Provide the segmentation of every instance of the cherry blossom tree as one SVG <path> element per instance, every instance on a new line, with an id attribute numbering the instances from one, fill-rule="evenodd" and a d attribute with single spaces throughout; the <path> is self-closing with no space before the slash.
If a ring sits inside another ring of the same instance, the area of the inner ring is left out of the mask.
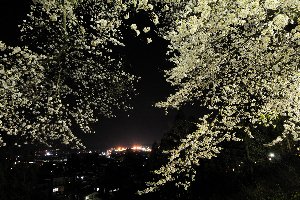
<path id="1" fill-rule="evenodd" d="M 123 19 L 128 19 L 132 13 L 141 10 L 147 11 L 158 29 L 158 34 L 170 42 L 168 54 L 175 67 L 166 71 L 167 81 L 178 90 L 164 101 L 157 103 L 157 107 L 168 109 L 173 108 L 177 109 L 188 103 L 197 103 L 208 110 L 198 121 L 197 130 L 186 137 L 177 148 L 170 151 L 169 162 L 154 172 L 162 177 L 158 181 L 150 182 L 144 193 L 154 191 L 161 186 L 180 177 L 183 181 L 175 183 L 187 189 L 196 172 L 194 167 L 198 165 L 201 159 L 210 159 L 218 155 L 221 150 L 220 144 L 226 141 L 239 141 L 245 137 L 252 138 L 261 133 L 255 130 L 257 126 L 275 127 L 279 117 L 283 123 L 283 131 L 265 145 L 274 145 L 288 138 L 299 140 L 299 117 L 300 103 L 299 98 L 300 24 L 300 0 L 164 0 L 160 1 L 136 0 L 110 0 L 106 1 L 94 0 L 49 0 L 35 0 L 32 11 L 22 26 L 22 40 L 27 46 L 21 47 L 8 47 L 0 42 L 1 59 L 0 68 L 1 80 L 0 99 L 0 129 L 7 134 L 22 135 L 30 139 L 48 143 L 52 140 L 60 140 L 67 144 L 72 143 L 80 147 L 80 142 L 72 133 L 71 126 L 76 123 L 84 132 L 90 132 L 89 124 L 97 121 L 96 115 L 112 116 L 113 107 L 128 109 L 124 100 L 130 97 L 128 91 L 132 90 L 133 77 L 122 70 L 123 62 L 113 52 L 114 46 L 122 46 L 122 34 L 118 31 Z M 139 36 L 142 31 L 146 33 L 150 31 L 149 26 L 139 30 L 135 23 L 129 27 Z M 0 140 L 1 146 L 5 142 Z"/>
<path id="2" fill-rule="evenodd" d="M 0 63 L 0 131 L 0 146 L 6 145 L 1 134 L 15 135 L 24 137 L 30 141 L 37 141 L 49 145 L 56 140 L 78 148 L 83 146 L 79 139 L 73 134 L 72 128 L 77 127 L 87 133 L 92 132 L 90 125 L 98 121 L 99 116 L 112 117 L 114 109 L 130 109 L 126 102 L 132 95 L 134 91 L 133 84 L 137 78 L 125 72 L 121 56 L 113 50 L 124 46 L 119 28 L 121 25 L 125 6 L 117 1 L 79 0 L 36 0 L 32 6 L 29 14 L 20 27 L 23 47 L 10 47 L 1 42 L 0 47 L 1 58 Z"/>
<path id="3" fill-rule="evenodd" d="M 274 145 L 292 137 L 295 141 L 299 140 L 300 81 L 299 74 L 300 52 L 300 0 L 192 0 L 182 1 L 163 1 L 163 12 L 156 12 L 160 22 L 164 23 L 168 22 L 171 26 L 161 28 L 160 35 L 170 41 L 169 49 L 170 61 L 174 63 L 175 67 L 165 72 L 168 82 L 177 89 L 175 93 L 170 95 L 166 101 L 157 103 L 157 107 L 168 109 L 173 108 L 177 109 L 189 103 L 196 103 L 209 110 L 198 119 L 197 130 L 186 137 L 177 148 L 169 151 L 169 160 L 167 164 L 155 171 L 161 178 L 148 183 L 148 188 L 139 193 L 146 193 L 154 191 L 169 182 L 175 181 L 177 185 L 187 189 L 195 176 L 195 166 L 199 165 L 201 159 L 210 159 L 217 156 L 220 152 L 222 143 L 228 141 L 239 141 L 246 137 L 251 139 L 261 134 L 256 128 L 257 126 L 276 127 L 278 119 L 283 119 L 282 132 L 274 137 L 265 145 Z M 203 109 L 196 108 L 201 113 Z"/>

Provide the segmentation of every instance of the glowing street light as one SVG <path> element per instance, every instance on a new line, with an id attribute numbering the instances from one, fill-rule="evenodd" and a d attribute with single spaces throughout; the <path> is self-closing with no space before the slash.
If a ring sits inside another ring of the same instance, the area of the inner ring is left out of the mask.
<path id="1" fill-rule="evenodd" d="M 275 155 L 272 151 L 270 154 L 269 152 L 269 157 L 272 158 L 276 157 L 275 156 Z"/>

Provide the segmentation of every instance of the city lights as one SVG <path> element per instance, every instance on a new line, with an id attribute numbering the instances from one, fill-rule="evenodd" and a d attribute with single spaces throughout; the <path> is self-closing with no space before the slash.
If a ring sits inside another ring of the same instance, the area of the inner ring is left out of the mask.
<path id="1" fill-rule="evenodd" d="M 130 149 L 135 150 L 136 150 L 148 152 L 151 152 L 151 149 L 148 147 L 138 146 L 136 145 L 134 146 Z"/>
<path id="2" fill-rule="evenodd" d="M 116 148 L 115 151 L 119 152 L 127 150 L 127 148 L 125 147 L 120 147 L 120 146 Z"/>
<path id="3" fill-rule="evenodd" d="M 110 157 L 110 155 L 114 152 L 118 152 L 118 153 L 127 151 L 128 150 L 136 151 L 147 152 L 151 152 L 151 148 L 147 146 L 137 145 L 133 145 L 132 147 L 128 147 L 120 146 L 113 148 L 108 149 L 106 152 L 106 156 Z"/>

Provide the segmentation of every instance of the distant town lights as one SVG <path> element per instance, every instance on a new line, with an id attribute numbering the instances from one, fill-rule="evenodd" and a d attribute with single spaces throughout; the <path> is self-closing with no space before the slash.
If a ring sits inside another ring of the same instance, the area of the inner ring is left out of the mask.
<path id="1" fill-rule="evenodd" d="M 136 145 L 131 148 L 133 150 L 137 150 L 142 151 L 149 152 L 152 150 L 148 147 L 138 146 Z"/>
<path id="2" fill-rule="evenodd" d="M 116 149 L 113 149 L 118 152 L 124 151 L 128 149 L 125 147 L 119 147 L 121 146 L 117 147 Z"/>
<path id="3" fill-rule="evenodd" d="M 104 154 L 105 155 L 108 157 L 110 157 L 110 155 L 114 152 L 123 152 L 127 150 L 137 151 L 150 152 L 151 152 L 151 148 L 147 146 L 135 145 L 130 148 L 121 146 L 119 146 L 115 148 L 111 148 L 107 150 Z"/>

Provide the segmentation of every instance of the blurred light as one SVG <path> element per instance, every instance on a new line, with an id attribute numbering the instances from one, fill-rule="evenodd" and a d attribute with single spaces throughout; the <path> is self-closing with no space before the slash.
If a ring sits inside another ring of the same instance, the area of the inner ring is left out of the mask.
<path id="1" fill-rule="evenodd" d="M 270 154 L 269 152 L 269 157 L 272 158 L 276 157 L 275 156 L 275 155 L 272 151 Z"/>
<path id="2" fill-rule="evenodd" d="M 58 188 L 53 188 L 53 192 L 58 192 Z"/>
<path id="3" fill-rule="evenodd" d="M 127 150 L 127 148 L 119 146 L 120 147 L 118 147 L 115 149 L 114 150 L 118 152 L 121 152 Z"/>
<path id="4" fill-rule="evenodd" d="M 151 150 L 151 148 L 137 145 L 135 145 L 130 149 L 134 150 L 138 150 L 141 151 L 150 152 Z"/>

